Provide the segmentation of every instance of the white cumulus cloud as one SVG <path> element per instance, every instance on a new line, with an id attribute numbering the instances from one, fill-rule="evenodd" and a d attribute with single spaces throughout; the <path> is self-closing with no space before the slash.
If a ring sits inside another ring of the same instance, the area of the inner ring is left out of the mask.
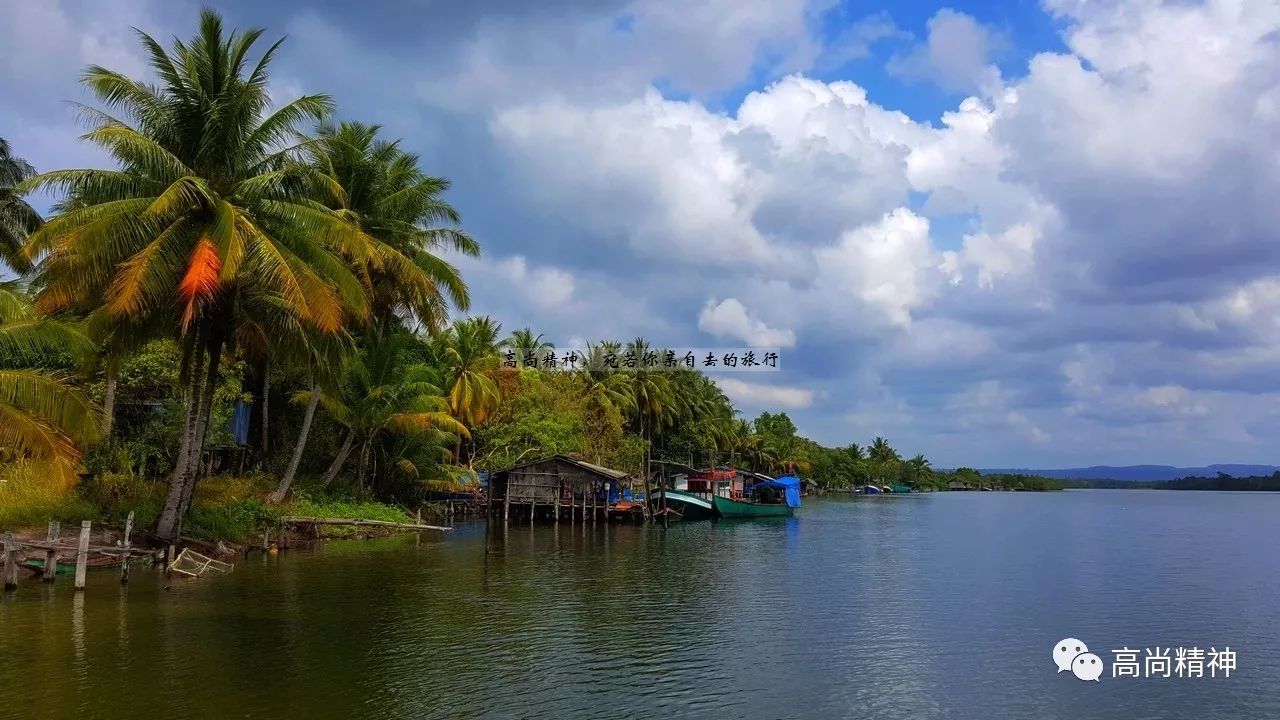
<path id="1" fill-rule="evenodd" d="M 750 316 L 745 306 L 735 298 L 727 298 L 717 303 L 713 299 L 708 301 L 699 314 L 697 327 L 718 337 L 734 338 L 753 346 L 786 348 L 795 345 L 795 335 L 790 329 L 773 329 L 763 322 Z"/>

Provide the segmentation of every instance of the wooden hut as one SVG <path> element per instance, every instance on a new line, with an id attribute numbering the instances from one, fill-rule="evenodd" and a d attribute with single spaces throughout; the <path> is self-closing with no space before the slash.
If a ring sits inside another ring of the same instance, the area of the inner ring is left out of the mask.
<path id="1" fill-rule="evenodd" d="M 586 462 L 566 455 L 555 455 L 495 472 L 490 475 L 488 491 L 489 514 L 505 523 L 515 519 L 529 522 L 540 521 L 607 521 L 611 498 L 619 497 L 624 486 L 629 486 L 632 476 L 624 472 Z"/>

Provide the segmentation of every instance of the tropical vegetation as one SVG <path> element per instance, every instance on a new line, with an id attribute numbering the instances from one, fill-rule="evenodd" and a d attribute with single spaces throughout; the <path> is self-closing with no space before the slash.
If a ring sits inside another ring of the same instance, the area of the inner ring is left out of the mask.
<path id="1" fill-rule="evenodd" d="M 77 106 L 90 125 L 84 138 L 114 159 L 112 167 L 35 170 L 0 139 L 0 262 L 18 278 L 0 287 L 0 523 L 75 515 L 90 507 L 108 517 L 135 509 L 161 538 L 245 533 L 289 508 L 370 513 L 367 502 L 413 507 L 436 492 L 474 492 L 480 474 L 548 453 L 568 453 L 641 475 L 647 461 L 743 467 L 767 473 L 796 472 L 829 489 L 881 482 L 946 485 L 922 455 L 905 460 L 884 438 L 832 449 L 800 436 L 787 414 L 765 413 L 748 422 L 710 378 L 692 368 L 654 369 L 646 360 L 668 353 L 643 338 L 600 341 L 571 367 L 558 363 L 554 344 L 528 326 L 508 333 L 490 316 L 467 316 L 471 292 L 447 254 L 478 255 L 481 250 L 445 197 L 450 183 L 423 170 L 423 161 L 375 124 L 337 120 L 332 98 L 314 93 L 277 105 L 269 92 L 271 66 L 284 41 L 263 45 L 263 30 L 230 31 L 216 12 L 204 11 L 195 36 L 166 45 L 139 31 L 154 83 L 97 65 L 86 69 L 82 82 L 98 103 Z M 46 219 L 35 212 L 31 197 L 53 197 Z"/>

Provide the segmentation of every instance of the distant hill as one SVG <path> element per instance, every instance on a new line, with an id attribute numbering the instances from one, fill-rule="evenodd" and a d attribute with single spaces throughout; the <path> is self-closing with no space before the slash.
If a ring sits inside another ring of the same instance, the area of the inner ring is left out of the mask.
<path id="1" fill-rule="evenodd" d="M 1215 477 L 1219 472 L 1236 477 L 1265 476 L 1280 470 L 1279 466 L 1238 464 L 1214 464 L 1203 467 L 1180 467 L 1160 465 L 1106 466 L 1056 469 L 1015 468 L 981 469 L 981 473 L 1002 473 L 1034 475 L 1057 479 L 1140 481 L 1161 481 L 1187 477 Z"/>

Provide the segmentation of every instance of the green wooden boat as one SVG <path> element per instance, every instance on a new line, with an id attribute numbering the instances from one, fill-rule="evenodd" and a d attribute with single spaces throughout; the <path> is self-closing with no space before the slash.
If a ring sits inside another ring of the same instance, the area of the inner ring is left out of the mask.
<path id="1" fill-rule="evenodd" d="M 730 519 L 789 516 L 793 514 L 793 509 L 785 503 L 763 503 L 746 500 L 737 500 L 715 495 L 712 500 L 716 511 L 721 518 Z"/>
<path id="2" fill-rule="evenodd" d="M 891 492 L 895 494 L 903 494 L 912 492 L 911 486 L 904 484 L 895 484 L 891 486 Z"/>
<path id="3" fill-rule="evenodd" d="M 118 569 L 120 565 L 120 558 L 111 556 L 94 555 L 87 558 L 86 567 L 89 571 L 109 569 Z M 55 567 L 55 573 L 59 575 L 74 574 L 76 565 L 74 558 L 63 558 L 59 557 Z M 45 562 L 43 558 L 29 558 L 21 564 L 31 572 L 39 574 L 43 572 Z"/>
<path id="4" fill-rule="evenodd" d="M 692 493 L 666 488 L 665 493 L 667 507 L 679 512 L 683 521 L 694 521 L 711 519 L 718 516 L 711 500 Z M 659 507 L 663 491 L 653 491 L 650 501 L 651 508 L 656 511 Z"/>

